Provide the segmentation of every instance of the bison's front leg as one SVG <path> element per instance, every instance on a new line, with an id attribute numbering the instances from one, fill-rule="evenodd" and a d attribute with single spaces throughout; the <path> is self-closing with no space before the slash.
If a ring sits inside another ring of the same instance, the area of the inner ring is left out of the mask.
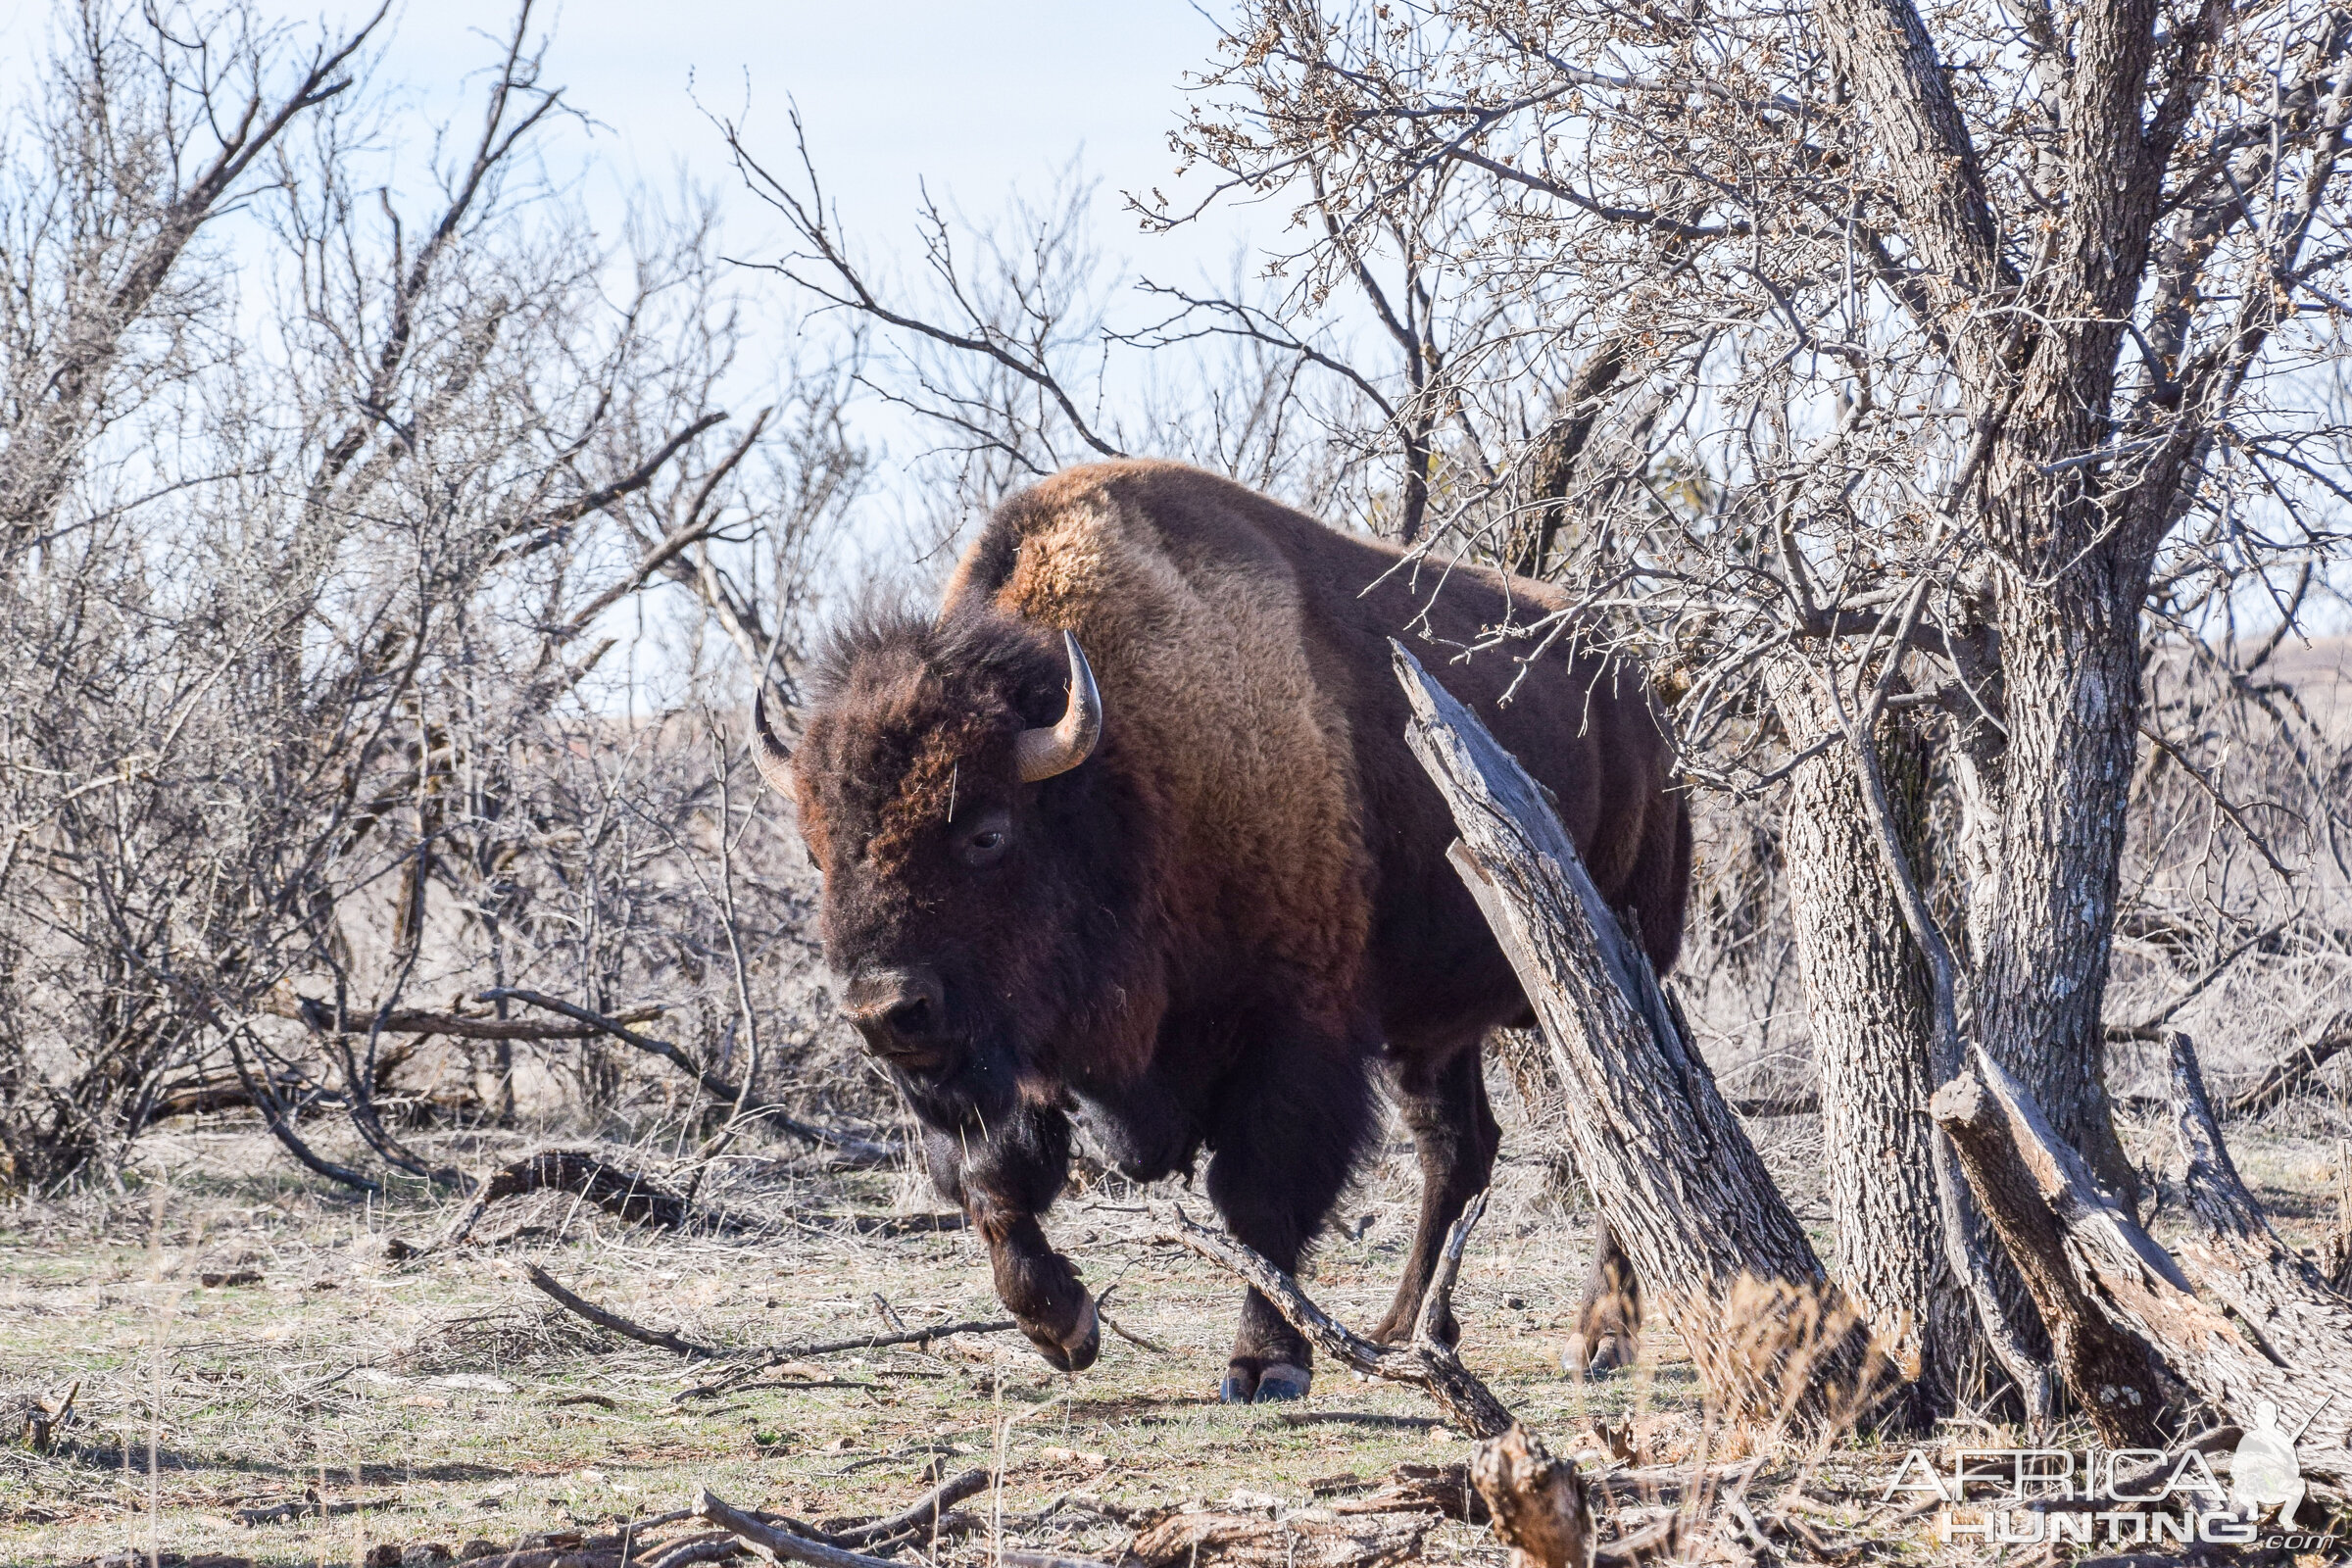
<path id="1" fill-rule="evenodd" d="M 1287 1272 L 1296 1273 L 1301 1254 L 1345 1187 L 1374 1119 L 1366 1047 L 1286 1032 L 1261 1040 L 1220 1095 L 1210 1138 L 1215 1151 L 1206 1173 L 1209 1194 L 1235 1237 Z M 1251 1289 L 1245 1298 L 1237 1340 L 1218 1395 L 1224 1402 L 1262 1402 L 1305 1396 L 1311 1386 L 1311 1349 L 1267 1298 Z"/>
<path id="2" fill-rule="evenodd" d="M 1008 1122 L 978 1141 L 933 1129 L 926 1134 L 926 1153 L 932 1176 L 942 1194 L 961 1206 L 989 1247 L 996 1293 L 1040 1353 L 1058 1370 L 1074 1372 L 1092 1365 L 1100 1349 L 1100 1328 L 1095 1302 L 1070 1262 L 1052 1249 L 1037 1218 L 1059 1193 L 1067 1177 L 1071 1127 L 1060 1110 L 1023 1105 Z"/>

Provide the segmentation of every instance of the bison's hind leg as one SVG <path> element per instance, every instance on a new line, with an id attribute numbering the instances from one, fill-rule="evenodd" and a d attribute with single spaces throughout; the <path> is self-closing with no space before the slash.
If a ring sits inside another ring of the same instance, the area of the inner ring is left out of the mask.
<path id="1" fill-rule="evenodd" d="M 1639 1355 L 1639 1335 L 1642 1311 L 1640 1288 L 1629 1257 L 1624 1252 L 1605 1217 L 1596 1217 L 1593 1255 L 1579 1309 L 1578 1331 L 1563 1360 L 1567 1370 L 1598 1379 L 1633 1366 Z"/>
<path id="2" fill-rule="evenodd" d="M 1422 1171 L 1422 1202 L 1411 1250 L 1395 1301 L 1373 1337 L 1385 1343 L 1410 1338 L 1446 1235 L 1469 1201 L 1489 1185 L 1501 1135 L 1484 1089 L 1481 1034 L 1454 1043 L 1449 1049 L 1407 1059 L 1396 1070 L 1396 1091 L 1402 1115 L 1414 1140 Z M 1458 1340 L 1458 1327 L 1448 1306 L 1437 1330 L 1448 1345 Z"/>
<path id="3" fill-rule="evenodd" d="M 1214 1152 L 1206 1172 L 1206 1189 L 1233 1235 L 1287 1272 L 1296 1272 L 1303 1250 L 1322 1225 L 1348 1182 L 1375 1123 L 1369 1049 L 1281 1030 L 1261 1037 L 1246 1048 L 1218 1097 L 1208 1136 Z M 1219 1394 L 1224 1402 L 1261 1402 L 1305 1396 L 1312 1383 L 1309 1344 L 1253 1289 L 1246 1296 L 1236 1342 Z"/>

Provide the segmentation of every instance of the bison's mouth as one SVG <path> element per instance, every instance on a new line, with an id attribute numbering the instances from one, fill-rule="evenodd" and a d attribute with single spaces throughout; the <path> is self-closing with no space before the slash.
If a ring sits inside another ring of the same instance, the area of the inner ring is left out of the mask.
<path id="1" fill-rule="evenodd" d="M 933 1079 L 939 1077 L 954 1058 L 955 1054 L 942 1046 L 911 1047 L 879 1042 L 868 1037 L 866 1043 L 869 1050 L 888 1067 L 911 1079 Z"/>

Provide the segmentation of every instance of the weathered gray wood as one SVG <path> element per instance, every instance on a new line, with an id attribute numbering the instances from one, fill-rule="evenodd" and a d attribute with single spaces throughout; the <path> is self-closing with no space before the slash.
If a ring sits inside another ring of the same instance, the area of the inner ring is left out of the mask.
<path id="1" fill-rule="evenodd" d="M 2295 1450 L 2304 1476 L 2342 1486 L 2352 1481 L 2352 1307 L 2273 1234 L 2228 1157 L 2186 1037 L 2175 1036 L 2173 1064 L 2180 1136 L 2188 1163 L 2186 1188 L 2203 1234 L 2175 1256 L 2151 1239 L 2132 1214 L 2098 1187 L 2084 1158 L 2059 1137 L 2018 1079 L 1979 1049 L 1970 1072 L 1938 1089 L 1930 1110 L 1951 1136 L 1971 1185 L 2021 1270 L 2051 1334 L 2059 1370 L 2111 1447 L 2161 1444 L 2183 1421 L 2193 1397 L 2252 1431 L 2266 1402 L 2286 1434 L 2301 1434 Z"/>
<path id="2" fill-rule="evenodd" d="M 1979 1050 L 1976 1069 L 1944 1084 L 1930 1100 L 1931 1114 L 1948 1135 L 1967 1180 L 2005 1250 L 2018 1266 L 2051 1340 L 2055 1370 L 2097 1426 L 2103 1442 L 2114 1447 L 2161 1446 L 2178 1415 L 2178 1386 L 2145 1340 L 2104 1310 L 2099 1298 L 2107 1258 L 2134 1276 L 2169 1268 L 2178 1293 L 2194 1302 L 2176 1267 L 2149 1242 L 2143 1257 L 2132 1243 L 2138 1227 L 2091 1181 L 2080 1155 L 2055 1136 L 2021 1085 Z"/>
<path id="3" fill-rule="evenodd" d="M 2291 1433 L 2316 1412 L 2297 1448 L 2304 1474 L 2352 1484 L 2352 1300 L 2337 1293 L 2307 1260 L 2278 1238 L 2240 1177 L 2223 1141 L 2189 1038 L 2177 1032 L 2171 1037 L 2171 1065 L 2179 1141 L 2185 1159 L 2184 1189 L 2202 1233 L 2181 1248 L 2181 1260 L 2197 1283 L 2221 1302 L 2287 1368 L 2277 1369 L 2266 1356 L 2244 1366 L 2234 1360 L 2215 1364 L 2209 1379 L 2193 1363 L 2181 1369 L 2198 1391 L 2244 1422 L 2255 1400 L 2268 1396 L 2278 1406 L 2282 1426 Z M 2234 1372 L 2261 1373 L 2261 1381 L 2233 1381 Z"/>
<path id="4" fill-rule="evenodd" d="M 1742 1414 L 1772 1415 L 1794 1406 L 1810 1418 L 1845 1414 L 1899 1382 L 1899 1373 L 1870 1345 L 1868 1326 L 1826 1273 L 1636 944 L 1602 901 L 1568 835 L 1524 770 L 1400 645 L 1392 645 L 1412 714 L 1406 739 L 1447 802 L 1461 835 L 1449 855 L 1498 938 L 1538 1014 L 1566 1094 L 1565 1123 L 1576 1160 L 1660 1313 L 1677 1329 L 1713 1393 Z"/>
<path id="5" fill-rule="evenodd" d="M 1471 1479 L 1487 1504 L 1494 1534 L 1511 1547 L 1510 1568 L 1591 1568 L 1595 1561 L 1598 1533 L 1584 1482 L 1573 1463 L 1554 1458 L 1540 1440 L 1515 1425 L 1508 1432 L 1480 1446 L 1470 1464 Z"/>
<path id="6" fill-rule="evenodd" d="M 1812 1050 L 1820 1075 L 1824 1172 L 1836 1235 L 1834 1276 L 1895 1341 L 1894 1353 L 1913 1377 L 1899 1414 L 1902 1424 L 1923 1431 L 1956 1410 L 1963 1367 L 1981 1342 L 1975 1313 L 1952 1262 L 1937 1168 L 1939 1135 L 1919 1110 L 1944 1075 L 1936 1070 L 1937 1016 L 1931 966 L 1907 928 L 1854 750 L 1841 742 L 1796 769 L 1789 781 L 1784 858 Z M 1911 867 L 1925 866 L 1928 756 L 1916 725 L 1897 717 L 1871 737 L 1895 835 Z M 1801 676 L 1778 683 L 1775 700 L 1793 736 L 1835 732 L 1840 719 L 1813 683 Z M 1955 1173 L 1949 1181 L 1956 1198 L 1965 1188 Z"/>

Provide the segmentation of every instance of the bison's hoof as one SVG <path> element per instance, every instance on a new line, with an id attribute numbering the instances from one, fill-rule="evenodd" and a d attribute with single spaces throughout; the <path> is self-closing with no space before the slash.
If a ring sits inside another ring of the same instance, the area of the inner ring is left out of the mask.
<path id="1" fill-rule="evenodd" d="M 1570 1373 L 1580 1373 L 1592 1381 L 1604 1381 L 1616 1373 L 1631 1368 L 1637 1359 L 1636 1345 L 1627 1337 L 1616 1333 L 1606 1333 L 1592 1339 L 1591 1355 L 1585 1355 L 1586 1338 L 1580 1335 L 1572 1341 L 1564 1360 Z"/>
<path id="2" fill-rule="evenodd" d="M 1092 1294 L 1085 1296 L 1079 1325 L 1067 1334 L 1058 1338 L 1050 1332 L 1023 1325 L 1023 1330 L 1043 1358 L 1058 1370 L 1072 1373 L 1087 1370 L 1098 1357 L 1101 1340 L 1100 1317 Z"/>
<path id="3" fill-rule="evenodd" d="M 1262 1403 L 1304 1398 L 1310 1391 L 1312 1375 L 1310 1369 L 1294 1364 L 1277 1362 L 1268 1364 L 1259 1375 L 1253 1402 Z"/>
<path id="4" fill-rule="evenodd" d="M 1256 1378 L 1244 1368 L 1230 1368 L 1219 1389 L 1219 1401 L 1228 1404 L 1244 1404 L 1251 1402 L 1256 1387 Z"/>

